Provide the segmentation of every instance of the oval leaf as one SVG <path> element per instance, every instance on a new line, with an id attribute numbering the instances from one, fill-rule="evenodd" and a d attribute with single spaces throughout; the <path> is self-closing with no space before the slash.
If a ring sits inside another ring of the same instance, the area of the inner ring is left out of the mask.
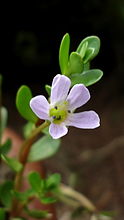
<path id="1" fill-rule="evenodd" d="M 70 55 L 69 61 L 68 74 L 81 73 L 83 70 L 83 61 L 80 55 L 76 52 L 72 52 Z"/>
<path id="2" fill-rule="evenodd" d="M 52 137 L 48 135 L 45 136 L 37 141 L 37 142 L 33 144 L 30 152 L 28 157 L 28 161 L 32 162 L 35 161 L 43 160 L 52 156 L 56 153 L 59 148 L 60 144 L 60 139 L 52 139 Z"/>
<path id="3" fill-rule="evenodd" d="M 33 190 L 38 193 L 41 192 L 41 177 L 39 173 L 35 172 L 31 172 L 28 177 L 29 182 Z"/>
<path id="4" fill-rule="evenodd" d="M 84 72 L 80 74 L 74 74 L 70 76 L 72 84 L 73 85 L 80 83 L 84 84 L 85 86 L 89 86 L 95 83 L 100 80 L 103 75 L 103 72 L 101 70 L 97 69 L 91 69 L 93 70 L 89 70 Z"/>
<path id="5" fill-rule="evenodd" d="M 83 53 L 84 59 L 85 61 L 85 57 L 86 56 L 87 57 L 88 55 L 86 55 L 88 53 L 89 55 L 89 51 L 90 51 L 90 55 L 92 52 L 92 56 L 90 56 L 88 61 L 92 59 L 98 54 L 100 47 L 100 39 L 96 36 L 89 36 L 91 37 L 86 37 L 86 38 L 82 40 L 78 47 L 76 51 L 80 54 L 82 54 L 83 49 L 82 49 L 86 43 L 87 41 L 88 43 L 87 48 L 86 52 L 85 50 L 85 56 L 84 56 L 84 54 Z"/>
<path id="6" fill-rule="evenodd" d="M 38 119 L 36 115 L 34 114 L 29 105 L 29 103 L 32 97 L 32 95 L 31 91 L 29 87 L 25 85 L 24 85 L 20 87 L 17 93 L 16 100 L 16 105 L 18 110 L 22 117 L 26 119 L 27 120 L 31 121 L 35 123 Z"/>
<path id="7" fill-rule="evenodd" d="M 57 188 L 61 181 L 61 177 L 60 174 L 56 173 L 55 173 L 51 175 L 47 178 L 46 185 L 46 187 L 48 191 L 53 190 Z"/>
<path id="8" fill-rule="evenodd" d="M 89 48 L 86 52 L 85 56 L 84 57 L 84 61 L 83 59 L 84 64 L 85 64 L 91 60 L 94 54 L 94 48 Z"/>
<path id="9" fill-rule="evenodd" d="M 79 53 L 83 59 L 83 56 L 84 58 L 88 45 L 88 41 L 85 41 L 82 45 L 82 46 Z"/>
<path id="10" fill-rule="evenodd" d="M 21 201 L 22 202 L 27 202 L 29 198 L 35 195 L 35 192 L 31 189 L 29 189 L 23 192 L 19 192 L 14 190 L 12 191 L 13 195 L 17 198 L 16 199 Z"/>
<path id="11" fill-rule="evenodd" d="M 70 37 L 68 33 L 66 33 L 62 39 L 60 46 L 59 53 L 59 61 L 60 67 L 62 74 L 65 74 L 66 75 L 67 68 L 68 64 L 69 54 L 70 41 Z"/>
<path id="12" fill-rule="evenodd" d="M 16 172 L 22 171 L 20 170 L 24 167 L 23 166 L 19 161 L 14 158 L 10 158 L 4 155 L 1 155 L 2 160 L 12 169 Z"/>

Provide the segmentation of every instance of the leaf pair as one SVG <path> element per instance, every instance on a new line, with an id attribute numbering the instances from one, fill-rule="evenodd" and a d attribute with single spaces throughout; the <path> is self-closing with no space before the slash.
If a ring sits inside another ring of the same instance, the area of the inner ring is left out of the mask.
<path id="1" fill-rule="evenodd" d="M 42 179 L 39 173 L 35 172 L 33 172 L 29 174 L 29 182 L 32 188 L 42 203 L 47 204 L 52 203 L 56 201 L 54 198 L 48 196 L 48 193 L 51 192 L 57 188 L 60 183 L 61 177 L 60 179 L 60 175 L 56 173 L 56 174 L 51 175 L 47 178 L 46 179 Z"/>
<path id="2" fill-rule="evenodd" d="M 56 173 L 51 175 L 47 178 L 46 179 L 42 179 L 39 173 L 35 172 L 31 172 L 28 177 L 29 182 L 32 188 L 37 195 L 43 203 L 47 204 L 48 203 L 54 202 L 54 199 L 50 197 L 47 196 L 47 193 L 54 191 L 58 186 L 60 183 L 61 179 L 60 174 Z"/>
<path id="3" fill-rule="evenodd" d="M 56 202 L 56 199 L 50 196 L 49 197 L 49 193 L 56 189 L 60 183 L 61 179 L 59 174 L 56 173 L 52 175 L 45 179 L 42 178 L 38 172 L 31 172 L 28 177 L 28 180 L 31 188 L 23 192 L 14 191 L 13 188 L 13 184 L 10 182 L 7 183 L 2 186 L 1 190 L 3 190 L 3 194 L 7 189 L 6 193 L 9 193 L 6 195 L 5 193 L 5 198 L 4 198 L 2 193 L 2 204 L 7 205 L 5 206 L 10 207 L 13 196 L 23 204 L 24 210 L 28 215 L 37 218 L 46 218 L 44 219 L 51 217 L 51 214 L 44 210 L 30 209 L 29 210 L 28 204 L 28 200 L 29 202 L 30 198 L 35 198 L 39 199 L 41 203 L 48 204 L 55 202 Z"/>
<path id="4" fill-rule="evenodd" d="M 59 56 L 59 61 L 60 67 L 62 74 L 66 75 L 71 79 L 72 83 L 72 85 L 74 85 L 78 83 L 82 83 L 86 86 L 92 85 L 93 84 L 97 82 L 102 77 L 103 73 L 102 71 L 97 69 L 89 70 L 90 62 L 98 53 L 100 48 L 100 42 L 99 38 L 95 36 L 91 36 L 86 38 L 82 40 L 77 49 L 74 53 L 73 51 L 69 56 L 70 38 L 69 33 L 65 34 L 62 40 L 60 45 Z"/>
<path id="5" fill-rule="evenodd" d="M 91 61 L 98 53 L 100 48 L 100 39 L 96 36 L 91 36 L 86 38 L 82 40 L 78 47 L 76 51 L 71 53 L 69 57 L 70 39 L 70 37 L 68 33 L 66 33 L 62 39 L 60 46 L 59 53 L 59 61 L 60 67 L 62 74 L 67 75 L 69 75 L 75 73 L 81 73 L 83 70 L 83 64 L 87 64 L 86 63 Z"/>
<path id="6" fill-rule="evenodd" d="M 48 196 L 48 193 L 51 192 L 57 188 L 60 183 L 61 177 L 60 179 L 60 175 L 56 173 L 52 175 L 45 179 L 41 178 L 40 174 L 37 172 L 31 172 L 28 177 L 29 185 L 30 183 L 31 188 L 23 192 L 12 191 L 12 195 L 21 202 L 24 206 L 24 211 L 30 216 L 36 218 L 49 218 L 51 217 L 51 213 L 47 213 L 49 212 L 45 210 L 29 209 L 28 205 L 27 205 L 30 198 L 35 198 L 35 197 L 40 200 L 40 202 L 44 203 L 45 204 L 49 204 L 55 202 L 56 200 L 55 198 Z"/>
<path id="7" fill-rule="evenodd" d="M 86 63 L 91 61 L 99 52 L 100 46 L 100 39 L 96 36 L 91 36 L 89 37 L 88 37 L 82 40 L 77 49 L 76 52 L 79 53 L 83 60 L 83 63 L 86 64 Z"/>

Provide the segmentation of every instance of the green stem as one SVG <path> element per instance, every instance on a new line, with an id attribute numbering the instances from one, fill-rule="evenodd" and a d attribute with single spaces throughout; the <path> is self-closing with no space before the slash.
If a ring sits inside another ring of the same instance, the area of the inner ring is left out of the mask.
<path id="1" fill-rule="evenodd" d="M 46 121 L 45 122 L 35 129 L 28 139 L 25 140 L 20 149 L 21 149 L 19 155 L 19 162 L 21 162 L 23 166 L 23 169 L 19 172 L 17 174 L 15 178 L 14 185 L 14 190 L 19 191 L 21 188 L 22 183 L 23 175 L 27 161 L 29 152 L 30 152 L 31 147 L 34 142 L 39 134 L 40 134 L 42 130 L 48 126 L 49 126 L 50 122 Z M 15 216 L 15 214 L 17 214 L 19 204 L 17 200 L 13 200 L 13 202 L 11 212 L 11 216 Z"/>

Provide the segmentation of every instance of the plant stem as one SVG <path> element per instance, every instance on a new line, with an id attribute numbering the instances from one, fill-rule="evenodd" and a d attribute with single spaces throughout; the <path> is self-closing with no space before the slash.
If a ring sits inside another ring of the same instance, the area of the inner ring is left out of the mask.
<path id="1" fill-rule="evenodd" d="M 17 174 L 15 178 L 14 185 L 14 190 L 19 191 L 21 189 L 22 183 L 23 175 L 27 161 L 29 152 L 30 152 L 31 147 L 34 142 L 39 134 L 42 133 L 40 132 L 50 124 L 48 123 L 50 122 L 46 121 L 45 122 L 35 129 L 32 133 L 29 138 L 25 140 L 20 149 L 19 158 L 19 162 L 23 165 L 23 169 L 19 172 Z M 13 202 L 11 211 L 11 215 L 12 217 L 16 215 L 17 215 L 19 203 L 18 200 L 14 199 Z"/>
<path id="2" fill-rule="evenodd" d="M 67 196 L 68 201 L 66 202 L 69 202 L 69 198 L 71 202 L 71 198 L 73 202 L 73 206 L 75 201 L 75 206 L 79 205 L 84 207 L 88 209 L 88 210 L 92 212 L 96 212 L 97 210 L 93 203 L 85 196 L 82 194 L 78 192 L 70 187 L 63 184 L 61 184 L 59 189 L 60 193 L 60 198 L 61 200 L 61 195 L 66 196 L 65 199 Z M 72 205 L 72 203 L 69 204 Z"/>

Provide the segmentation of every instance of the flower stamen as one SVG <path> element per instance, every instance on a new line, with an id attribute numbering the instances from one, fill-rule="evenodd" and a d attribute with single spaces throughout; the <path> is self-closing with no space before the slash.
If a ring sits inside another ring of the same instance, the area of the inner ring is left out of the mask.
<path id="1" fill-rule="evenodd" d="M 52 116 L 53 119 L 56 119 L 56 116 Z"/>
<path id="2" fill-rule="evenodd" d="M 56 124 L 60 124 L 61 122 L 65 121 L 66 117 L 67 119 L 68 111 L 66 107 L 68 107 L 64 104 L 66 103 L 62 103 L 57 105 L 56 105 L 52 108 L 49 110 L 49 115 L 52 119 L 52 122 Z"/>

